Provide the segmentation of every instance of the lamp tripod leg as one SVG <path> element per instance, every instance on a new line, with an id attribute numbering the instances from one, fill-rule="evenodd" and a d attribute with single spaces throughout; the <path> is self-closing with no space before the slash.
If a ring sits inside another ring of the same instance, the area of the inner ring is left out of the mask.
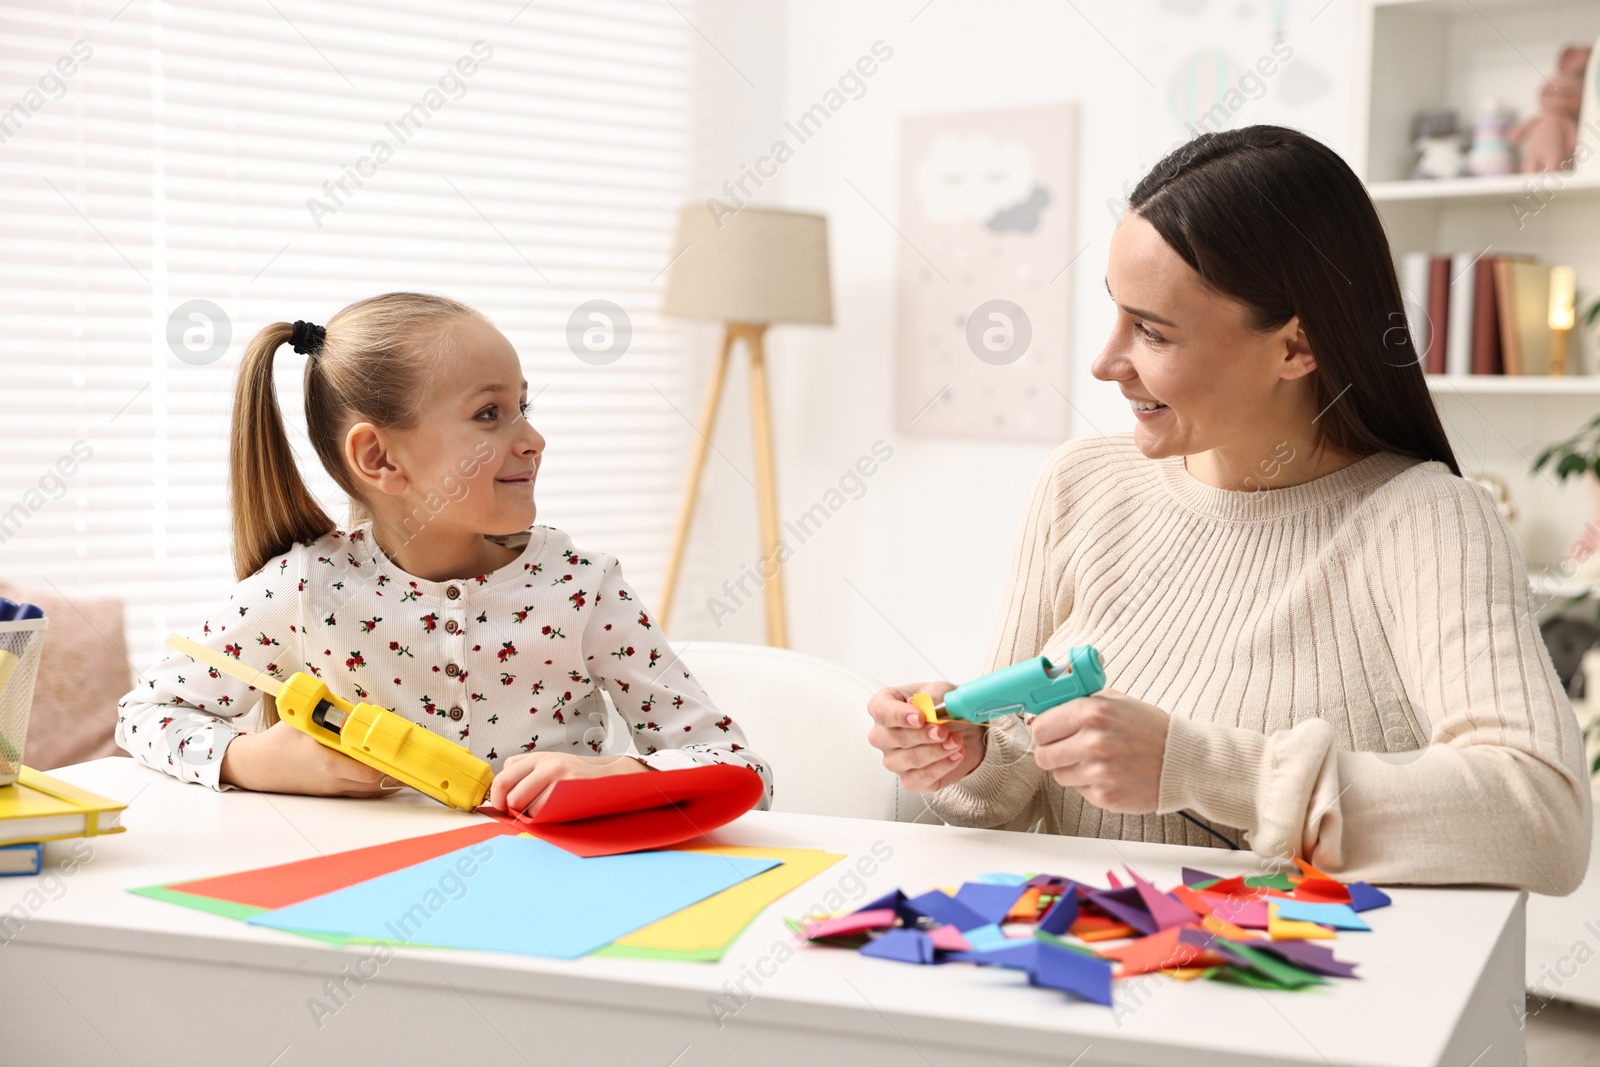
<path id="1" fill-rule="evenodd" d="M 697 436 L 687 475 L 677 523 L 657 613 L 659 626 L 663 633 L 667 632 L 677 586 L 707 455 L 735 338 L 735 331 L 731 327 L 726 330 L 719 358 L 709 381 Z"/>
<path id="2" fill-rule="evenodd" d="M 758 497 L 762 554 L 757 565 L 765 584 L 764 588 L 769 645 L 782 648 L 788 647 L 779 532 L 771 425 L 763 339 L 766 326 L 751 326 L 744 333 L 751 360 L 750 378 L 753 439 Z M 770 568 L 770 579 L 765 572 Z"/>

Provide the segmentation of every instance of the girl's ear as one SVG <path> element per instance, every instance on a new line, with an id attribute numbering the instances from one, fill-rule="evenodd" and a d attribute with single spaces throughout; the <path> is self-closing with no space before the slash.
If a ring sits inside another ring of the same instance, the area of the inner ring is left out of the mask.
<path id="1" fill-rule="evenodd" d="M 391 450 L 393 442 L 382 429 L 369 422 L 361 422 L 354 425 L 347 431 L 344 444 L 344 459 L 349 469 L 358 481 L 388 495 L 398 495 L 406 489 L 409 483 Z"/>

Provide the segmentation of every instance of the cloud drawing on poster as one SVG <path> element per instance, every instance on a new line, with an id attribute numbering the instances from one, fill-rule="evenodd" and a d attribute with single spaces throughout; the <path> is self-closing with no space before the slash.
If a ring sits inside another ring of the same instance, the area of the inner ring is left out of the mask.
<path id="1" fill-rule="evenodd" d="M 1033 155 L 1025 145 L 1015 141 L 1000 143 L 984 135 L 943 134 L 935 138 L 915 170 L 915 185 L 922 213 L 929 222 L 942 225 L 980 223 L 995 232 L 1032 232 L 1038 227 L 1040 213 L 1050 201 L 1049 191 L 1037 183 Z"/>

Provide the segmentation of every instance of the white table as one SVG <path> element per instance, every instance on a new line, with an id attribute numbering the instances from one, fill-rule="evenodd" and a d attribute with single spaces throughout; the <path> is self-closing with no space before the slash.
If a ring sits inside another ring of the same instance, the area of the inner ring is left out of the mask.
<path id="1" fill-rule="evenodd" d="M 1526 985 L 1536 996 L 1533 1011 L 1542 1010 L 1543 1000 L 1565 1000 L 1592 1008 L 1600 1008 L 1600 969 L 1586 965 L 1600 947 L 1600 788 L 1594 791 L 1595 812 L 1587 877 L 1575 892 L 1563 898 L 1532 894 L 1527 905 L 1526 935 L 1527 941 Z"/>
<path id="2" fill-rule="evenodd" d="M 1246 853 L 754 811 L 713 836 L 719 842 L 825 848 L 850 857 L 766 911 L 717 964 L 593 958 L 563 961 L 403 947 L 319 1027 L 308 1004 L 373 949 L 330 945 L 129 894 L 127 888 L 226 873 L 448 829 L 472 819 L 413 794 L 369 802 L 208 791 L 114 758 L 61 769 L 58 777 L 130 803 L 126 833 L 91 840 L 93 854 L 68 877 L 0 879 L 0 1042 L 0 1059 L 9 1064 L 249 1065 L 474 1064 L 766 1065 L 1167 1064 L 1449 1065 L 1479 1067 L 1520 1064 L 1524 1045 L 1511 1005 L 1522 1003 L 1524 893 L 1475 889 L 1393 889 L 1394 906 L 1365 914 L 1374 932 L 1343 934 L 1333 945 L 1363 976 L 1297 995 L 1155 976 L 1117 982 L 1114 1010 L 1027 985 L 1023 972 L 959 964 L 922 967 L 863 958 L 847 950 L 805 947 L 775 967 L 778 946 L 790 939 L 782 922 L 837 888 L 855 905 L 897 886 L 914 893 L 996 871 L 1049 871 L 1103 883 L 1106 869 L 1127 864 L 1162 886 L 1177 882 L 1182 863 L 1223 874 L 1259 872 Z M 753 974 L 752 997 L 718 1028 L 709 1005 L 728 983 Z M 71 861 L 73 841 L 47 845 L 47 870 Z M 865 879 L 850 873 L 875 848 L 884 858 Z"/>

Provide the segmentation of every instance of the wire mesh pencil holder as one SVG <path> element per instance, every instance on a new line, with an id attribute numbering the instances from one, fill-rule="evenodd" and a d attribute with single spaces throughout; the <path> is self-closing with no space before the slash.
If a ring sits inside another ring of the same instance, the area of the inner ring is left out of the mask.
<path id="1" fill-rule="evenodd" d="M 45 617 L 0 623 L 0 787 L 15 784 L 21 769 L 31 708 L 47 622 Z"/>

